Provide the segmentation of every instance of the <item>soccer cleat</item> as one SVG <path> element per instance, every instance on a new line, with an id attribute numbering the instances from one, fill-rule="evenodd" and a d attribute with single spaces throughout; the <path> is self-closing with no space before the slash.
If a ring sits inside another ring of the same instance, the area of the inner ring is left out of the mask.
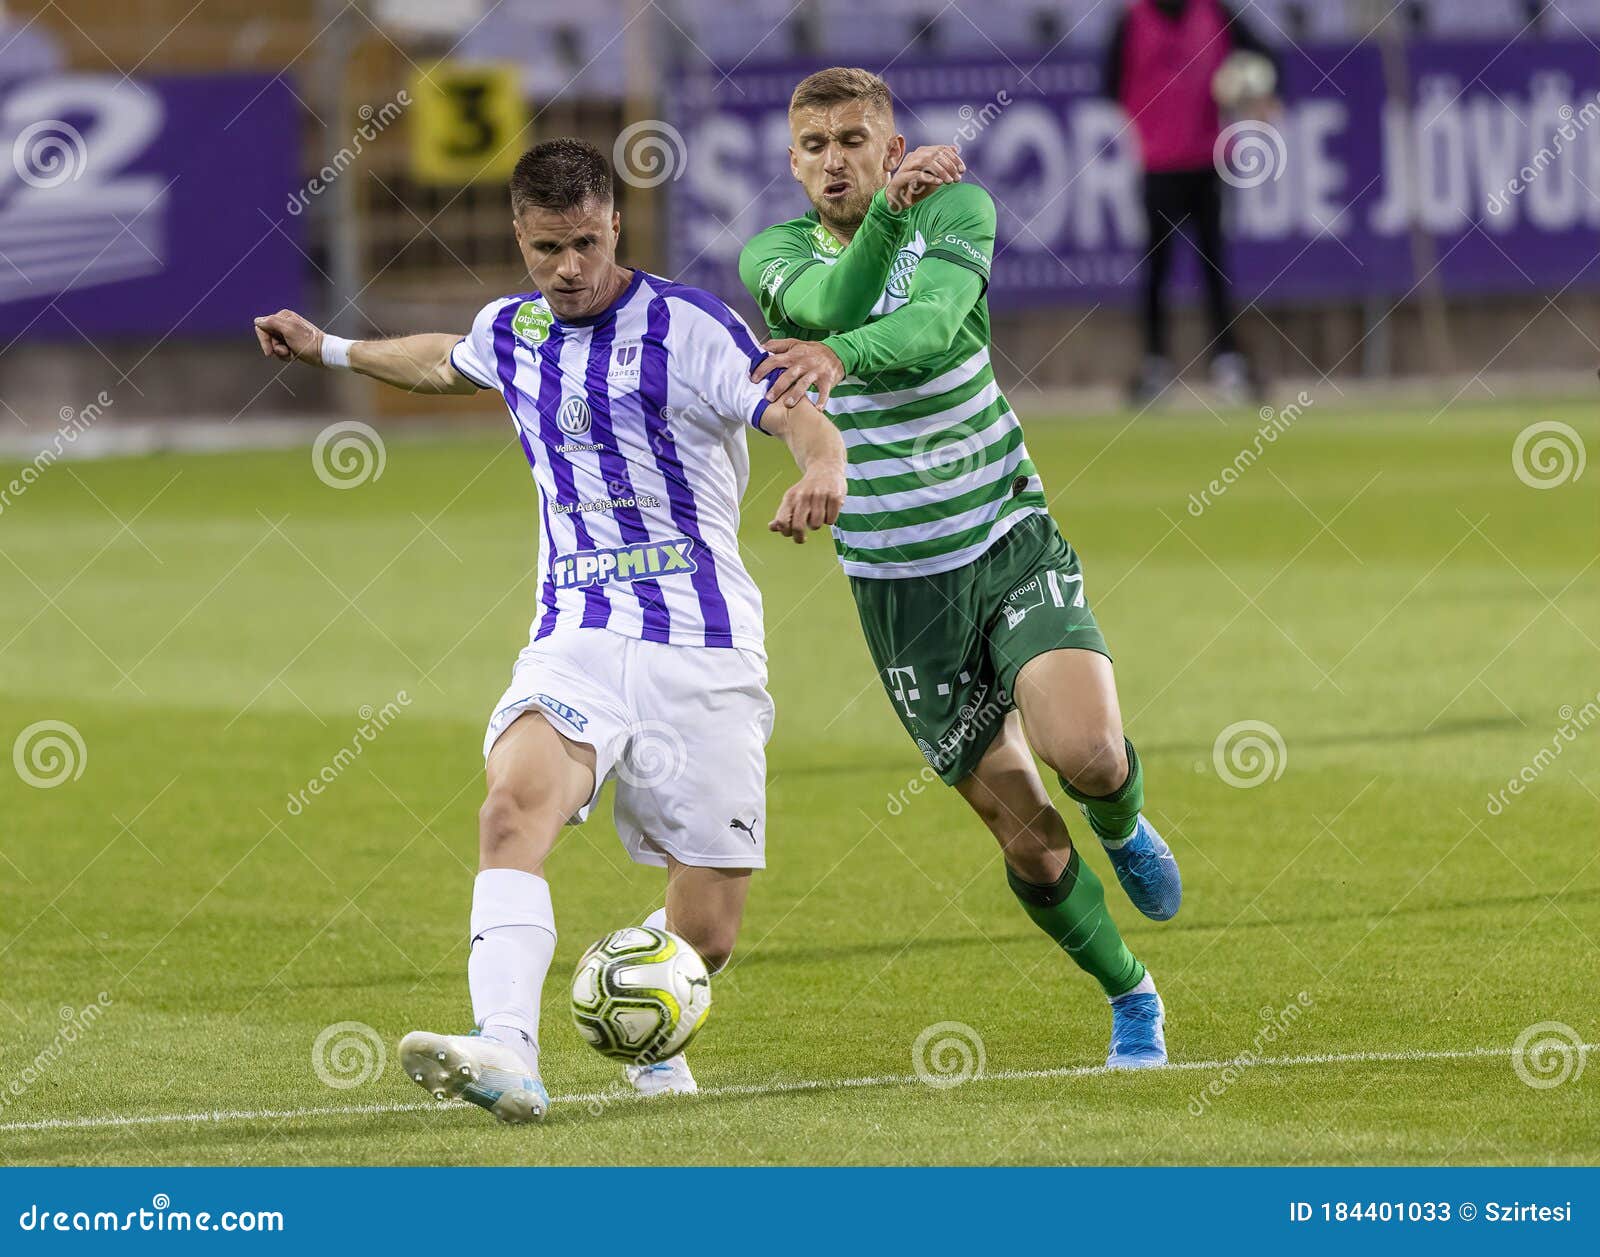
<path id="1" fill-rule="evenodd" d="M 503 1123 L 526 1123 L 542 1119 L 549 1105 L 549 1096 L 540 1078 L 528 1071 L 520 1055 L 497 1039 L 477 1035 L 465 1036 L 412 1031 L 399 1044 L 402 1067 L 408 1077 L 439 1100 L 456 1097 L 486 1109 Z"/>
<path id="2" fill-rule="evenodd" d="M 1179 867 L 1168 845 L 1145 817 L 1140 814 L 1134 833 L 1120 844 L 1104 846 L 1119 882 L 1136 908 L 1147 917 L 1159 921 L 1168 920 L 1176 914 L 1181 904 L 1182 888 Z"/>
<path id="3" fill-rule="evenodd" d="M 1225 405 L 1235 406 L 1246 404 L 1259 395 L 1260 390 L 1248 360 L 1241 353 L 1234 351 L 1218 354 L 1212 362 L 1210 370 L 1212 381 Z"/>
<path id="4" fill-rule="evenodd" d="M 1164 1036 L 1164 1007 L 1157 992 L 1151 990 L 1147 992 L 1131 993 L 1112 999 L 1112 1036 L 1106 1064 L 1108 1069 L 1123 1070 L 1154 1068 L 1166 1065 L 1168 1060 Z"/>
<path id="5" fill-rule="evenodd" d="M 681 1053 L 662 1061 L 648 1065 L 624 1065 L 624 1073 L 629 1083 L 643 1095 L 650 1096 L 665 1094 L 696 1094 L 698 1087 L 687 1065 L 686 1057 Z"/>

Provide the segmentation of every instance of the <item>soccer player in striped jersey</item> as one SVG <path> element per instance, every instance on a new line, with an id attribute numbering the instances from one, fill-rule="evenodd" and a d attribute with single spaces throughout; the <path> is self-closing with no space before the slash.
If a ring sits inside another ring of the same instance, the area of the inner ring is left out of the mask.
<path id="1" fill-rule="evenodd" d="M 996 209 L 984 189 L 961 181 L 965 168 L 953 146 L 932 146 L 907 154 L 885 82 L 866 70 L 834 67 L 801 81 L 790 100 L 791 166 L 814 211 L 761 232 L 742 251 L 739 271 L 774 335 L 757 375 L 783 368 L 767 395 L 776 407 L 802 403 L 810 390 L 842 430 L 848 453 L 847 500 L 833 532 L 872 655 L 895 712 L 934 770 L 959 791 L 1000 841 L 1009 884 L 1026 913 L 1099 982 L 1113 1009 L 1108 1066 L 1134 1068 L 1165 1064 L 1164 1011 L 1150 975 L 1125 944 L 1105 904 L 1101 881 L 1073 843 L 1033 763 L 1035 751 L 1081 808 L 1135 907 L 1154 920 L 1168 919 L 1178 910 L 1182 888 L 1172 852 L 1141 813 L 1144 782 L 1138 756 L 1124 737 L 1109 651 L 1087 603 L 1078 557 L 1058 532 L 1018 420 L 993 377 L 985 292 L 994 245 Z"/>
<path id="2" fill-rule="evenodd" d="M 332 337 L 289 310 L 255 320 L 264 354 L 353 370 L 411 392 L 449 394 L 492 388 L 503 396 L 539 492 L 539 600 L 529 639 L 485 732 L 487 797 L 479 816 L 479 868 L 472 899 L 468 977 L 477 1035 L 408 1034 L 400 1045 L 405 1072 L 437 1097 L 459 1096 L 515 1123 L 541 1117 L 549 1102 L 538 1067 L 539 996 L 557 941 L 545 862 L 564 823 L 585 820 L 608 776 L 618 778 L 613 809 L 619 835 L 633 861 L 666 868 L 666 907 L 645 921 L 686 937 L 715 972 L 732 953 L 753 870 L 765 866 L 764 746 L 771 729 L 760 594 L 739 558 L 739 506 L 748 478 L 747 428 L 784 439 L 803 472 L 768 527 L 796 540 L 836 519 L 844 494 L 844 452 L 838 431 L 811 404 L 772 407 L 748 373 L 764 356 L 744 322 L 713 295 L 618 263 L 612 168 L 596 148 L 578 140 L 543 142 L 520 158 L 510 184 L 515 236 L 537 291 L 495 299 L 482 308 L 466 336 L 432 334 L 354 342 Z M 695 1090 L 682 1055 L 626 1067 L 628 1081 L 646 1094 Z"/>

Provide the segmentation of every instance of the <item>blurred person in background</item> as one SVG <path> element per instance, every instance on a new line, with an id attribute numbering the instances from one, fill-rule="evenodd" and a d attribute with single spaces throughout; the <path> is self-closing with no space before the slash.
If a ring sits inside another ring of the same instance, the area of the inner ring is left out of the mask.
<path id="1" fill-rule="evenodd" d="M 1221 0 L 1134 0 L 1115 26 L 1105 61 L 1105 92 L 1126 110 L 1138 141 L 1148 233 L 1142 295 L 1143 362 L 1130 390 L 1136 406 L 1152 402 L 1174 381 L 1167 288 L 1175 236 L 1186 229 L 1199 255 L 1205 291 L 1212 379 L 1227 400 L 1242 401 L 1257 389 L 1255 378 L 1235 339 L 1222 230 L 1222 182 L 1215 151 L 1222 128 L 1222 110 L 1213 87 L 1224 65 L 1241 53 L 1257 58 L 1255 84 L 1266 90 L 1239 96 L 1238 105 L 1266 105 L 1277 80 L 1277 62 L 1252 28 Z"/>

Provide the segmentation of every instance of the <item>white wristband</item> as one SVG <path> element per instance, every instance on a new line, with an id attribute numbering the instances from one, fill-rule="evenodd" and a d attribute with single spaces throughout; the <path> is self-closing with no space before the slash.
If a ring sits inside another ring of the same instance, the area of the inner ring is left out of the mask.
<path id="1" fill-rule="evenodd" d="M 355 341 L 325 333 L 322 339 L 321 356 L 323 364 L 328 367 L 338 369 L 350 369 L 350 350 Z"/>

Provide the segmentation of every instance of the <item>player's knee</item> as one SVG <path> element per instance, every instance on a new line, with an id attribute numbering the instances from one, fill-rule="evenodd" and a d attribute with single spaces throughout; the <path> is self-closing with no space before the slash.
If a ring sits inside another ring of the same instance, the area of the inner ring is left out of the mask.
<path id="1" fill-rule="evenodd" d="M 491 787 L 479 812 L 480 862 L 486 867 L 514 866 L 531 861 L 540 863 L 549 852 L 561 822 L 556 802 L 547 792 L 531 784 L 497 784 Z"/>
<path id="2" fill-rule="evenodd" d="M 1078 791 L 1089 796 L 1102 796 L 1114 793 L 1127 780 L 1128 766 L 1125 744 L 1120 733 L 1108 730 L 1091 736 L 1075 738 L 1045 757 L 1052 767 Z"/>

